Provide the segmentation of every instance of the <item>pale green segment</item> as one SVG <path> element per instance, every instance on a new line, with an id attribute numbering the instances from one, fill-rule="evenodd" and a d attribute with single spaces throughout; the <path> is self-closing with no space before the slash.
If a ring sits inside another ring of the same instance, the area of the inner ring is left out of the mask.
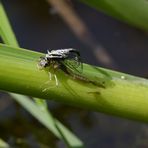
<path id="1" fill-rule="evenodd" d="M 100 83 L 104 83 L 105 88 L 100 87 L 87 82 L 75 79 L 72 78 L 60 70 L 57 70 L 56 73 L 59 83 L 58 87 L 55 84 L 55 80 L 53 76 L 51 81 L 49 80 L 48 71 L 42 70 L 37 69 L 38 59 L 42 54 L 40 53 L 27 50 L 19 49 L 0 44 L 0 49 L 0 89 L 7 91 L 10 91 L 22 94 L 29 95 L 40 98 L 49 99 L 85 108 L 89 108 L 95 111 L 105 112 L 109 114 L 116 115 L 128 118 L 140 120 L 148 122 L 148 80 L 142 78 L 136 77 L 122 73 L 117 72 L 85 64 L 84 63 L 83 75 L 90 79 L 92 79 Z M 12 50 L 16 53 L 15 55 L 11 54 Z"/>
<path id="2" fill-rule="evenodd" d="M 107 13 L 107 14 L 117 18 L 126 22 L 142 29 L 148 30 L 148 1 L 146 0 L 80 0 L 87 4 L 104 12 Z"/>

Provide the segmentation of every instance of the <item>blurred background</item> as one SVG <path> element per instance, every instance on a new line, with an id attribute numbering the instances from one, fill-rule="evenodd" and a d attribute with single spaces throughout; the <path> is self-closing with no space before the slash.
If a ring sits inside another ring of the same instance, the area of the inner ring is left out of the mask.
<path id="1" fill-rule="evenodd" d="M 104 67 L 143 77 L 148 77 L 148 70 L 147 66 L 148 58 L 148 33 L 133 27 L 108 16 L 103 13 L 92 8 L 77 0 L 69 0 L 61 1 L 59 5 L 55 0 L 50 0 L 46 1 L 42 0 L 6 0 L 2 1 L 13 29 L 19 42 L 20 47 L 41 52 L 46 53 L 47 49 L 72 48 L 76 48 L 80 51 L 83 62 L 93 65 Z M 84 143 L 87 148 L 97 147 L 106 148 L 110 147 L 113 148 L 126 148 L 137 147 L 148 148 L 148 125 L 138 122 L 89 111 L 83 109 L 77 108 L 54 102 L 48 101 L 49 109 L 50 109 L 55 117 L 74 132 Z M 6 93 L 1 93 L 0 102 L 0 137 L 7 141 L 10 145 L 14 145 L 20 147 L 56 147 L 60 148 L 65 147 L 64 143 L 58 139 L 44 127 L 26 111 L 13 101 L 11 99 Z"/>

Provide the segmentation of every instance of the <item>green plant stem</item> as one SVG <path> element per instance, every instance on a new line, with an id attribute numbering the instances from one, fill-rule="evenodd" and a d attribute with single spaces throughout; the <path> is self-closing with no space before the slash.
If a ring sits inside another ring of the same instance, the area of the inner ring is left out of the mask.
<path id="1" fill-rule="evenodd" d="M 54 76 L 51 81 L 49 78 L 48 71 L 38 69 L 37 65 L 39 57 L 44 54 L 23 49 L 18 50 L 17 48 L 12 47 L 0 44 L 0 88 L 1 90 L 13 92 L 32 96 L 47 99 L 58 101 L 69 104 L 102 112 L 123 117 L 144 121 L 148 122 L 148 80 L 141 78 L 125 74 L 104 69 L 84 64 L 83 75 L 89 79 L 96 82 L 96 84 L 90 82 L 86 82 L 81 80 L 74 79 L 66 74 L 60 70 L 55 71 L 58 78 L 59 84 L 57 87 L 55 84 Z M 100 83 L 101 85 L 95 85 Z"/>

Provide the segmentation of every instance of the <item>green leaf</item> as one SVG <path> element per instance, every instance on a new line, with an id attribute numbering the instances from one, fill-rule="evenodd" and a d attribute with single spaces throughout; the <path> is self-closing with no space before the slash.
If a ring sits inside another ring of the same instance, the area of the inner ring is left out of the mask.
<path id="1" fill-rule="evenodd" d="M 83 145 L 81 141 L 77 138 L 76 138 L 74 134 L 73 134 L 63 125 L 57 120 L 54 118 L 52 116 L 46 108 L 43 108 L 43 104 L 41 99 L 36 99 L 38 103 L 38 106 L 30 99 L 28 97 L 21 95 L 15 94 L 11 94 L 12 97 L 28 111 L 38 120 L 48 129 L 56 136 L 61 139 L 65 138 L 64 140 L 70 148 L 71 147 L 82 147 Z M 45 104 L 46 106 L 46 103 L 44 102 Z M 46 100 L 42 100 L 44 101 Z"/>
<path id="2" fill-rule="evenodd" d="M 119 19 L 132 25 L 142 29 L 148 30 L 148 1 L 146 0 L 80 0 L 87 4 L 93 7 L 106 13 L 107 14 Z"/>
<path id="3" fill-rule="evenodd" d="M 18 43 L 15 36 L 9 23 L 9 21 L 7 17 L 1 2 L 0 3 L 0 36 L 4 42 L 5 44 L 12 45 L 18 47 Z"/>

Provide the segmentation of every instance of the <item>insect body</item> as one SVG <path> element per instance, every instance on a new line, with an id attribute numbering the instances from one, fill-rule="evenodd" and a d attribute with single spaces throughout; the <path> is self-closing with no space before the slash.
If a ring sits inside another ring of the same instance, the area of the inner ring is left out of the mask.
<path id="1" fill-rule="evenodd" d="M 83 63 L 82 65 L 80 54 L 78 50 L 71 48 L 68 49 L 62 49 L 47 51 L 47 53 L 44 57 L 40 57 L 40 59 L 38 65 L 39 69 L 41 69 L 46 68 L 46 67 L 50 69 L 51 67 L 54 71 L 53 72 L 56 83 L 56 86 L 58 86 L 58 81 L 57 77 L 55 73 L 55 71 L 59 69 L 73 78 L 84 82 L 90 83 L 99 87 L 105 88 L 104 83 L 105 82 L 100 83 L 100 79 L 98 82 L 97 79 L 93 79 L 93 80 L 88 77 L 83 75 L 82 73 L 83 67 Z M 52 75 L 50 71 L 48 71 L 50 80 L 51 80 Z M 47 90 L 46 88 L 45 90 Z"/>
<path id="2" fill-rule="evenodd" d="M 72 76 L 76 72 L 78 73 L 82 72 L 83 66 L 80 58 L 80 54 L 76 49 L 70 48 L 68 49 L 62 49 L 47 51 L 47 53 L 44 57 L 40 57 L 39 64 L 38 62 L 38 67 L 41 69 L 48 67 L 50 67 L 54 69 L 52 70 L 60 69 L 66 73 Z M 58 85 L 58 81 L 56 75 L 54 73 L 54 75 L 56 81 L 56 85 Z M 51 80 L 51 74 L 49 71 L 50 78 Z"/>
<path id="3" fill-rule="evenodd" d="M 47 51 L 47 55 L 46 53 L 45 57 L 41 57 L 39 62 L 38 64 L 39 68 L 43 68 L 50 67 L 50 66 L 55 69 L 60 68 L 63 70 L 65 70 L 61 68 L 64 68 L 64 65 L 70 69 L 76 70 L 77 68 L 77 71 L 79 66 L 82 71 L 82 63 L 80 58 L 80 54 L 76 49 L 70 48 L 68 49 L 61 49 L 49 51 Z"/>

